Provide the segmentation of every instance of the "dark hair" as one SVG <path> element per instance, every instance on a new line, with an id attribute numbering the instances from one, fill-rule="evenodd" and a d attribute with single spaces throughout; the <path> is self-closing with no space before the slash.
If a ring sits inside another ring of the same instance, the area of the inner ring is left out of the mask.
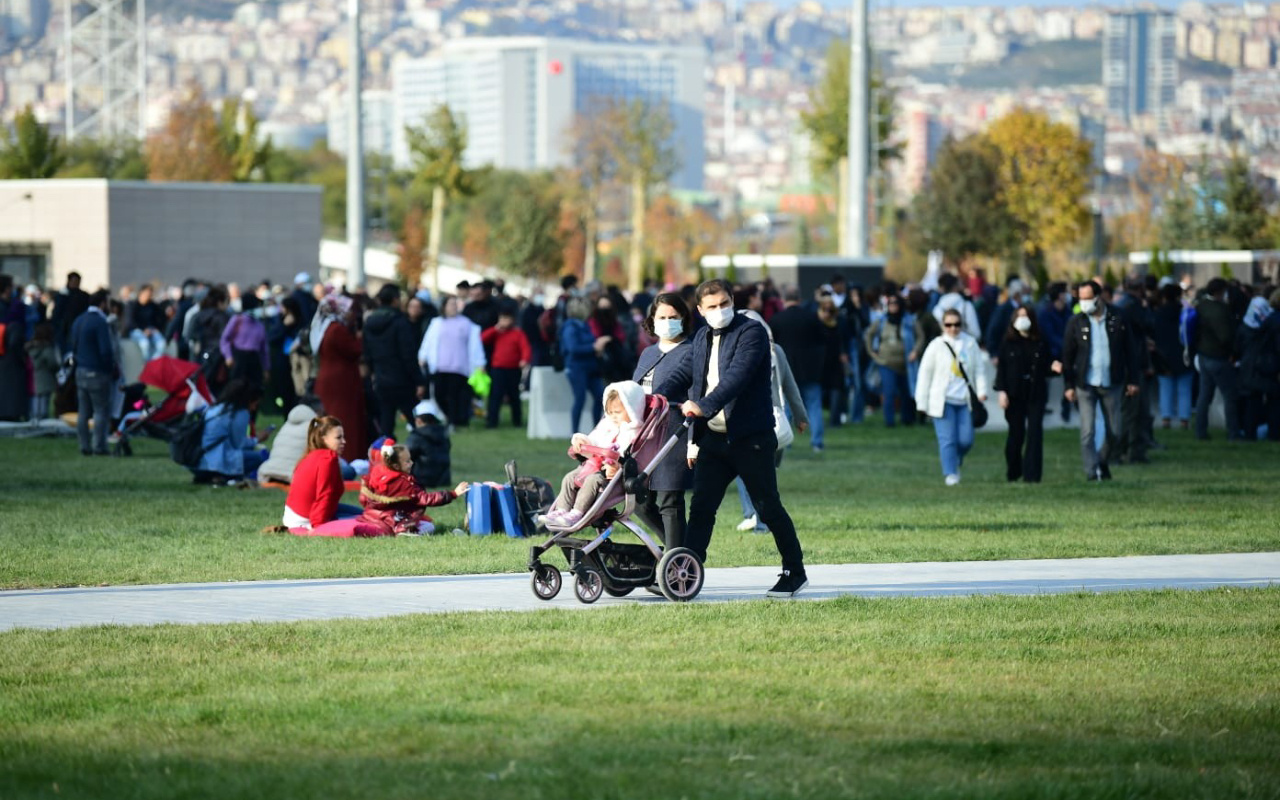
<path id="1" fill-rule="evenodd" d="M 1068 291 L 1068 285 L 1064 282 L 1059 281 L 1049 284 L 1047 291 L 1048 296 L 1051 301 Z"/>
<path id="2" fill-rule="evenodd" d="M 1217 295 L 1224 291 L 1228 286 L 1227 281 L 1220 277 L 1215 277 L 1209 281 L 1205 289 L 1206 295 L 1212 297 Z"/>
<path id="3" fill-rule="evenodd" d="M 927 294 L 922 290 L 918 288 L 913 288 L 908 291 L 906 302 L 906 307 L 909 312 L 918 314 L 926 310 L 928 298 Z"/>
<path id="4" fill-rule="evenodd" d="M 717 278 L 713 278 L 705 281 L 698 285 L 694 293 L 695 304 L 700 306 L 701 300 L 707 296 L 713 294 L 724 293 L 728 295 L 732 298 L 732 286 L 725 280 Z"/>
<path id="5" fill-rule="evenodd" d="M 67 280 L 68 284 L 74 279 L 77 283 L 81 281 L 82 277 L 80 273 L 76 271 L 70 271 L 67 276 Z"/>
<path id="6" fill-rule="evenodd" d="M 401 298 L 401 290 L 398 285 L 391 283 L 386 283 L 378 291 L 376 295 L 377 302 L 380 306 L 387 307 Z"/>
<path id="7" fill-rule="evenodd" d="M 242 295 L 240 299 L 242 312 L 252 311 L 262 307 L 262 301 L 253 293 L 247 293 Z"/>
<path id="8" fill-rule="evenodd" d="M 208 309 L 215 308 L 228 300 L 228 294 L 226 286 L 222 284 L 219 284 L 209 288 L 208 292 L 200 304 L 200 309 Z"/>
<path id="9" fill-rule="evenodd" d="M 1020 310 L 1025 309 L 1027 312 L 1027 318 L 1031 321 L 1031 326 L 1027 332 L 1027 338 L 1038 341 L 1041 337 L 1041 333 L 1036 315 L 1031 307 L 1027 306 L 1023 306 Z M 1009 341 L 1015 341 L 1022 337 L 1014 326 L 1014 322 L 1019 318 L 1016 309 L 1011 317 L 1006 333 L 1005 339 Z"/>
<path id="10" fill-rule="evenodd" d="M 949 273 L 945 273 L 939 277 L 938 282 L 939 289 L 944 293 L 950 293 L 958 287 L 959 283 L 959 279 L 956 275 Z"/>
<path id="11" fill-rule="evenodd" d="M 674 292 L 664 292 L 657 295 L 651 303 L 642 324 L 645 331 L 652 335 L 657 335 L 654 329 L 654 320 L 658 305 L 665 305 L 669 306 L 678 313 L 682 321 L 682 333 L 687 337 L 692 329 L 692 314 L 688 306 L 680 295 Z"/>
<path id="12" fill-rule="evenodd" d="M 740 309 L 745 309 L 749 307 L 751 299 L 757 295 L 759 289 L 754 285 L 747 285 L 736 290 L 733 295 L 735 308 Z"/>
<path id="13" fill-rule="evenodd" d="M 1076 287 L 1077 292 L 1081 289 L 1088 287 L 1092 290 L 1094 298 L 1100 298 L 1102 291 L 1100 284 L 1095 280 L 1089 280 L 1078 283 Z"/>
<path id="14" fill-rule="evenodd" d="M 560 284 L 562 290 L 567 291 L 578 285 L 578 276 L 571 274 L 561 277 Z"/>
<path id="15" fill-rule="evenodd" d="M 1182 295 L 1182 289 L 1177 283 L 1165 285 L 1159 292 L 1163 302 L 1170 304 L 1178 304 Z"/>
<path id="16" fill-rule="evenodd" d="M 261 399 L 263 392 L 262 387 L 243 378 L 234 378 L 227 383 L 218 397 L 218 402 L 240 408 L 246 408 L 255 401 Z"/>
<path id="17" fill-rule="evenodd" d="M 14 284 L 13 276 L 4 273 L 0 273 L 0 293 L 6 292 L 13 288 Z"/>
<path id="18" fill-rule="evenodd" d="M 100 308 L 110 300 L 110 294 L 108 290 L 104 289 L 99 289 L 90 295 L 89 300 L 90 307 Z"/>

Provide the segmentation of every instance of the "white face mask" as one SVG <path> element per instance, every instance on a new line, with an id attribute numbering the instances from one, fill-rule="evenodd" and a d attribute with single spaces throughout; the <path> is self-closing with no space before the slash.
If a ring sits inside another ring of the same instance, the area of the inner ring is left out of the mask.
<path id="1" fill-rule="evenodd" d="M 1086 314 L 1091 315 L 1097 310 L 1097 303 L 1096 299 L 1089 299 L 1087 300 L 1081 300 L 1080 305 L 1081 311 Z"/>
<path id="2" fill-rule="evenodd" d="M 734 317 L 734 311 L 732 307 L 716 309 L 701 312 L 708 325 L 714 329 L 722 329 L 728 326 Z"/>
<path id="3" fill-rule="evenodd" d="M 1024 333 L 1030 330 L 1031 326 L 1031 320 L 1027 317 L 1018 317 L 1013 324 L 1016 330 Z"/>
<path id="4" fill-rule="evenodd" d="M 656 335 L 663 340 L 674 340 L 683 334 L 683 321 L 679 318 L 674 318 L 670 319 L 654 319 L 654 330 Z"/>

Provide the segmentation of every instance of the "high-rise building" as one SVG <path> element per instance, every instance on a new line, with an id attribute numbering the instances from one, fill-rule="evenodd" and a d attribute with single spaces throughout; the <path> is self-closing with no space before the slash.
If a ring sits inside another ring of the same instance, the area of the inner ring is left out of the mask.
<path id="1" fill-rule="evenodd" d="M 468 132 L 467 165 L 527 170 L 551 168 L 571 164 L 570 128 L 575 116 L 592 114 L 603 100 L 642 100 L 667 106 L 674 123 L 673 144 L 680 162 L 671 184 L 682 189 L 701 189 L 703 179 L 704 147 L 703 122 L 705 51 L 697 47 L 592 42 L 544 37 L 481 38 L 453 39 L 427 58 L 399 60 L 393 68 L 394 125 L 393 156 L 397 165 L 406 166 L 411 162 L 403 127 L 420 124 L 437 105 L 446 104 L 465 124 Z"/>
<path id="2" fill-rule="evenodd" d="M 1176 18 L 1172 13 L 1157 11 L 1136 11 L 1109 14 L 1105 26 L 1103 50 L 1103 82 L 1108 112 L 1127 120 L 1144 115 L 1150 115 L 1158 119 L 1175 105 L 1177 82 L 1176 42 L 1177 36 Z"/>
<path id="3" fill-rule="evenodd" d="M 362 132 L 364 152 L 388 155 L 392 152 L 395 124 L 395 118 L 391 93 L 384 90 L 363 90 L 362 95 Z M 327 142 L 330 150 L 346 156 L 349 134 L 348 92 L 341 92 L 329 105 L 327 117 Z"/>

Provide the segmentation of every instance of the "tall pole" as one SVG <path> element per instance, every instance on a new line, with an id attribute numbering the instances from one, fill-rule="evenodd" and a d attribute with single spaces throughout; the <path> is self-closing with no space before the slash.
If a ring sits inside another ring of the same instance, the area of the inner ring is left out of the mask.
<path id="1" fill-rule="evenodd" d="M 138 66 L 136 74 L 137 110 L 138 117 L 136 135 L 139 142 L 145 142 L 147 134 L 147 60 L 148 56 L 146 24 L 146 0 L 137 0 L 136 21 L 136 29 L 138 60 Z"/>
<path id="2" fill-rule="evenodd" d="M 362 117 L 362 56 L 359 0 L 349 0 L 350 44 L 348 122 L 347 185 L 347 237 L 350 259 L 346 282 L 347 288 L 352 291 L 363 288 L 365 282 L 364 267 L 365 232 Z"/>
<path id="3" fill-rule="evenodd" d="M 868 210 L 867 206 L 869 163 L 869 71 L 867 41 L 868 0 L 853 0 L 850 53 L 850 86 L 848 142 L 848 192 L 845 255 L 852 257 L 865 257 L 868 251 L 867 226 Z"/>

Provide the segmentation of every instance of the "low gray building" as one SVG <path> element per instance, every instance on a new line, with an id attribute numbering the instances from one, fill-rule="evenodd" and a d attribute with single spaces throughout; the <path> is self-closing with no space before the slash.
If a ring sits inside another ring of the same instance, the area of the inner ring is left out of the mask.
<path id="1" fill-rule="evenodd" d="M 17 281 L 61 288 L 69 272 L 80 272 L 84 289 L 142 284 L 178 285 L 188 277 L 246 284 L 266 279 L 287 284 L 298 271 L 316 272 L 322 231 L 320 188 L 312 185 L 169 183 L 88 179 L 84 180 L 0 180 L 0 271 L 14 276 Z"/>

